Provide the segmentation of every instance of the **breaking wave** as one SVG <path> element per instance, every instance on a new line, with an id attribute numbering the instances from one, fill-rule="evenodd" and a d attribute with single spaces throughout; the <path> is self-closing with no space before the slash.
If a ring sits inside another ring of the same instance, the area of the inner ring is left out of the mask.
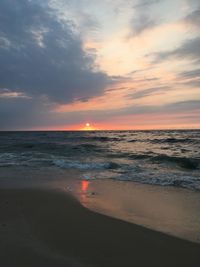
<path id="1" fill-rule="evenodd" d="M 57 166 L 63 168 L 73 168 L 83 170 L 92 170 L 99 169 L 97 170 L 104 169 L 116 169 L 120 167 L 118 164 L 111 162 L 100 163 L 92 162 L 85 162 L 71 161 L 67 161 L 63 159 L 57 159 L 52 162 Z"/>
<path id="2" fill-rule="evenodd" d="M 14 166 L 24 166 L 36 168 L 47 168 L 45 167 L 67 169 L 72 168 L 77 169 L 84 175 L 89 172 L 93 178 L 95 177 L 101 179 L 105 178 L 110 178 L 118 180 L 134 181 L 142 183 L 167 186 L 181 187 L 200 190 L 200 130 L 192 131 L 115 131 L 93 132 L 12 132 L 0 133 L 0 168 L 6 167 L 11 168 Z"/>

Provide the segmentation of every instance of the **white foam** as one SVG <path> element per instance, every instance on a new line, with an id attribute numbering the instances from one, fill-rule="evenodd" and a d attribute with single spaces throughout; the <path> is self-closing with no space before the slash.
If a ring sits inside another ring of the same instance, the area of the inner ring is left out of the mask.
<path id="1" fill-rule="evenodd" d="M 63 159 L 56 159 L 52 162 L 57 166 L 63 168 L 73 168 L 82 170 L 97 169 L 105 169 L 109 168 L 110 164 L 111 163 L 99 163 L 89 162 L 91 163 L 83 162 L 71 161 L 67 161 Z"/>

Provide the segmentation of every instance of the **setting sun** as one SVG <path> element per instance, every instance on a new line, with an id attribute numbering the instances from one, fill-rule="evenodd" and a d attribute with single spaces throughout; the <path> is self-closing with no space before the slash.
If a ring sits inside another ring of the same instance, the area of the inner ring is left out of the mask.
<path id="1" fill-rule="evenodd" d="M 85 123 L 83 127 L 82 126 L 81 130 L 88 131 L 97 130 L 97 128 L 93 125 L 91 123 L 87 122 L 88 123 Z"/>
<path id="2" fill-rule="evenodd" d="M 86 266 L 187 267 L 200 267 L 200 98 L 200 0 L 23 0 L 0 0 L 0 267 Z"/>

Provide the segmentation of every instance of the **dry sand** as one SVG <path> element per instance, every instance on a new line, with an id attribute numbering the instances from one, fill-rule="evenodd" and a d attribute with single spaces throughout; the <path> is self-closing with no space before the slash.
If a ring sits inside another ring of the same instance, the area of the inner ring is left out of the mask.
<path id="1" fill-rule="evenodd" d="M 0 189 L 0 267 L 47 267 L 74 266 L 98 266 L 109 267 L 113 266 L 160 267 L 185 267 L 200 267 L 200 245 L 173 237 L 126 222 L 95 213 L 81 206 L 77 201 L 67 194 L 56 190 L 22 189 Z"/>

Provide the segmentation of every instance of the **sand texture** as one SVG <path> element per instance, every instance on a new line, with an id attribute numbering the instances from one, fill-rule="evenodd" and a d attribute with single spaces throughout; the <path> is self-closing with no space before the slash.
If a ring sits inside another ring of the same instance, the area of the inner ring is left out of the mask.
<path id="1" fill-rule="evenodd" d="M 1 189 L 0 194 L 0 267 L 39 267 L 82 266 L 119 266 L 123 267 L 126 266 L 179 267 L 190 267 L 200 267 L 200 245 L 173 237 L 126 222 L 95 213 L 81 206 L 78 201 L 64 193 L 54 190 L 22 189 Z"/>

